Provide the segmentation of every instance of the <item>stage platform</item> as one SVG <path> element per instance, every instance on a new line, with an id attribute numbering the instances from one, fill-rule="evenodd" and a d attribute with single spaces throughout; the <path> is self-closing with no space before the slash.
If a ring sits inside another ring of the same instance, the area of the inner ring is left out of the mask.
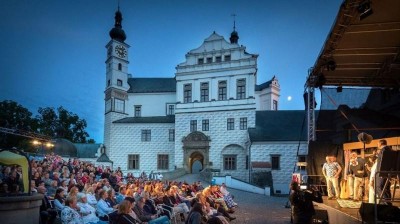
<path id="1" fill-rule="evenodd" d="M 359 212 L 360 211 L 360 207 L 353 205 L 357 205 L 361 206 L 361 202 L 355 203 L 350 203 L 355 208 L 341 207 L 340 205 L 338 201 L 339 200 L 330 200 L 325 196 L 323 196 L 323 203 L 314 203 L 314 206 L 316 210 L 326 210 L 328 214 L 329 222 L 331 224 L 358 224 L 362 223 L 362 218 Z M 368 209 L 367 213 L 371 213 L 371 214 L 373 218 L 373 209 L 372 212 Z M 399 206 L 400 205 L 398 202 L 393 204 L 397 206 Z M 365 203 L 368 201 L 364 201 Z M 318 216 L 318 211 L 317 214 Z"/>
<path id="2" fill-rule="evenodd" d="M 323 196 L 323 203 L 314 203 L 315 206 L 314 206 L 316 210 L 326 210 L 328 213 L 329 223 L 332 224 L 336 224 L 340 223 L 347 224 L 357 224 L 361 223 L 361 217 L 359 213 L 359 208 L 342 208 L 337 201 L 338 200 L 330 200 L 325 196 Z"/>

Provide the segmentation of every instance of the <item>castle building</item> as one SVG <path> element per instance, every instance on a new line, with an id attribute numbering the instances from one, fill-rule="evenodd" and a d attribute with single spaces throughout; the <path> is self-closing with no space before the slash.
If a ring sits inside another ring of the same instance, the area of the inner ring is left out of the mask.
<path id="1" fill-rule="evenodd" d="M 304 111 L 282 114 L 278 109 L 280 90 L 278 79 L 274 76 L 267 82 L 257 85 L 257 54 L 248 53 L 245 46 L 238 44 L 239 36 L 234 27 L 228 42 L 224 37 L 214 32 L 204 40 L 202 45 L 185 54 L 186 60 L 176 66 L 175 78 L 145 78 L 133 77 L 128 73 L 129 55 L 129 46 L 126 42 L 126 35 L 122 27 L 122 13 L 118 10 L 115 15 L 115 25 L 109 33 L 111 39 L 106 46 L 107 50 L 106 71 L 104 143 L 107 154 L 114 166 L 137 175 L 143 171 L 163 172 L 184 169 L 189 173 L 196 173 L 205 168 L 211 168 L 220 171 L 220 175 L 228 175 L 249 182 L 252 174 L 251 169 L 273 169 L 278 164 L 276 176 L 285 179 L 280 186 L 277 181 L 276 189 L 287 189 L 293 165 L 297 159 L 296 151 L 299 139 L 286 136 L 275 137 L 279 132 L 264 132 L 269 128 L 274 127 L 274 123 L 265 123 L 278 121 L 282 122 L 281 131 L 289 131 L 284 124 L 292 127 L 291 119 L 302 117 Z M 286 160 L 290 168 L 282 170 L 280 164 Z M 304 142 L 302 142 L 302 153 L 305 154 Z M 288 159 L 282 157 L 286 154 L 290 155 Z"/>

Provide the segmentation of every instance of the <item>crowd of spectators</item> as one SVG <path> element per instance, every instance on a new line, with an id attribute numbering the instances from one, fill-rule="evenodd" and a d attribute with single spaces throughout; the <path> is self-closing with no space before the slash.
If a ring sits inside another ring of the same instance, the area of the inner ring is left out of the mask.
<path id="1" fill-rule="evenodd" d="M 31 171 L 32 170 L 30 192 L 45 195 L 40 210 L 41 223 L 53 223 L 58 218 L 64 223 L 157 223 L 164 224 L 169 223 L 172 219 L 187 223 L 228 223 L 236 218 L 232 216 L 237 205 L 233 200 L 233 196 L 228 192 L 225 185 L 219 186 L 215 185 L 203 187 L 199 180 L 193 183 L 159 180 L 162 175 L 156 174 L 147 176 L 144 172 L 137 178 L 131 173 L 124 175 L 120 168 L 112 170 L 108 167 L 94 165 L 94 164 L 76 159 L 63 160 L 60 156 L 52 154 L 40 159 L 30 159 Z M 23 192 L 22 176 L 21 167 L 15 166 L 2 166 L 0 177 L 1 185 L 0 196 L 16 195 Z"/>

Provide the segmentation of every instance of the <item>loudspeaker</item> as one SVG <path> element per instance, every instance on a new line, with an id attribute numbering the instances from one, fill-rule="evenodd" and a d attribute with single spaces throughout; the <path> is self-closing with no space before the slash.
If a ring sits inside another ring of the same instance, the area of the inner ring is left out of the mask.
<path id="1" fill-rule="evenodd" d="M 379 204 L 377 206 L 377 215 L 378 221 L 393 222 L 400 222 L 400 209 L 397 207 L 389 205 L 385 205 Z M 375 212 L 374 207 L 375 205 L 372 203 L 362 203 L 361 208 L 360 206 L 359 212 L 361 216 L 363 222 L 370 223 L 374 223 Z"/>

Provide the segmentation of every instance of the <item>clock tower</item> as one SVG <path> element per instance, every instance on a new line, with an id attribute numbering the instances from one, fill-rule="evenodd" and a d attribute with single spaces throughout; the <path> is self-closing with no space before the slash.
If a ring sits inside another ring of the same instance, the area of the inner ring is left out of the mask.
<path id="1" fill-rule="evenodd" d="M 124 42 L 126 39 L 126 35 L 122 27 L 122 14 L 118 8 L 115 14 L 115 24 L 109 33 L 111 39 L 106 46 L 107 51 L 106 68 L 106 82 L 105 93 L 105 111 L 104 144 L 107 149 L 108 154 L 113 154 L 112 145 L 112 140 L 109 135 L 112 133 L 113 126 L 112 122 L 116 120 L 121 119 L 128 116 L 126 105 L 128 100 L 128 91 L 129 87 L 128 80 L 128 50 L 130 46 Z"/>

